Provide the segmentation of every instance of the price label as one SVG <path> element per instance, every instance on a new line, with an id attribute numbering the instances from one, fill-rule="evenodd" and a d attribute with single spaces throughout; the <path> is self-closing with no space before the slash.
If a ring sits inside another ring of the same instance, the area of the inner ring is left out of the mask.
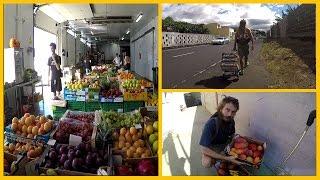
<path id="1" fill-rule="evenodd" d="M 69 145 L 74 146 L 75 146 L 79 145 L 82 141 L 82 137 L 71 134 L 70 133 L 69 140 Z"/>

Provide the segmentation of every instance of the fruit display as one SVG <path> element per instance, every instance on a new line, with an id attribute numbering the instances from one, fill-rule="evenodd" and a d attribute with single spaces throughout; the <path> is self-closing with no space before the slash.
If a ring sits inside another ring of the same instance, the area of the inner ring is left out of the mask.
<path id="1" fill-rule="evenodd" d="M 108 165 L 109 154 L 104 154 L 103 151 L 100 151 L 94 148 L 88 143 L 81 143 L 77 146 L 73 146 L 62 144 L 57 144 L 49 150 L 44 159 L 40 167 L 49 168 L 53 168 L 57 169 L 75 171 L 96 174 L 97 170 L 100 166 Z"/>
<path id="2" fill-rule="evenodd" d="M 146 143 L 143 139 L 142 133 L 142 129 L 138 130 L 134 127 L 129 127 L 131 128 L 121 128 L 120 131 L 114 131 L 112 135 L 112 137 L 114 141 L 114 150 L 119 150 L 123 151 L 123 153 L 124 157 L 129 158 L 145 158 L 153 156 L 151 151 L 148 147 Z"/>
<path id="3" fill-rule="evenodd" d="M 19 119 L 16 117 L 12 118 L 11 130 L 16 134 L 20 136 L 30 138 L 34 138 L 39 135 L 43 135 L 48 133 L 54 128 L 55 124 L 53 120 L 50 120 L 44 116 L 39 116 L 35 117 L 34 115 L 30 115 L 29 113 L 26 113 L 23 117 Z"/>
<path id="4" fill-rule="evenodd" d="M 101 93 L 102 97 L 108 98 L 112 99 L 111 98 L 121 97 L 123 95 L 121 91 L 117 88 L 110 88 L 112 89 L 102 91 Z"/>
<path id="5" fill-rule="evenodd" d="M 147 88 L 152 87 L 152 83 L 149 81 L 142 79 L 140 82 L 141 86 L 146 87 Z"/>
<path id="6" fill-rule="evenodd" d="M 35 145 L 29 142 L 27 143 L 23 143 L 17 142 L 15 143 L 8 143 L 8 144 L 4 146 L 4 151 L 14 155 L 27 153 L 27 157 L 31 159 L 36 158 L 42 155 L 44 149 L 43 144 L 39 143 L 38 143 Z"/>
<path id="7" fill-rule="evenodd" d="M 154 121 L 153 123 L 149 123 L 148 125 L 145 124 L 144 132 L 145 130 L 144 134 L 147 135 L 150 145 L 152 148 L 154 154 L 157 155 L 158 149 L 158 121 Z"/>
<path id="8" fill-rule="evenodd" d="M 124 81 L 123 81 L 121 85 L 122 85 L 122 87 L 126 90 L 140 90 L 142 89 L 141 84 L 141 80 L 133 79 L 128 79 Z"/>
<path id="9" fill-rule="evenodd" d="M 231 155 L 241 160 L 248 162 L 252 164 L 257 165 L 261 162 L 264 152 L 264 147 L 262 143 L 258 143 L 240 136 L 238 136 L 234 138 L 234 142 L 230 150 L 229 155 Z"/>
<path id="10" fill-rule="evenodd" d="M 84 112 L 72 111 L 68 111 L 65 115 L 66 118 L 69 118 L 81 121 L 87 123 L 93 123 L 95 119 L 95 113 L 91 112 Z"/>
<path id="11" fill-rule="evenodd" d="M 246 176 L 250 174 L 245 170 L 245 169 L 240 166 L 230 162 L 224 161 L 220 162 L 218 162 L 215 166 L 217 170 L 217 175 L 222 176 Z"/>
<path id="12" fill-rule="evenodd" d="M 89 85 L 88 81 L 85 79 L 81 79 L 83 80 L 77 80 L 70 82 L 66 83 L 66 88 L 71 91 L 75 91 L 82 90 L 85 88 L 87 88 Z"/>
<path id="13" fill-rule="evenodd" d="M 71 134 L 76 135 L 82 137 L 82 141 L 84 142 L 88 142 L 92 137 L 94 127 L 92 123 L 86 123 L 75 119 L 67 118 L 61 118 L 58 128 L 54 135 L 54 138 L 58 143 L 67 144 L 69 143 L 69 135 Z"/>
<path id="14" fill-rule="evenodd" d="M 104 130 L 113 129 L 113 128 L 130 127 L 135 125 L 136 124 L 141 123 L 142 118 L 140 112 L 130 113 L 119 113 L 112 111 L 103 111 L 102 114 L 101 123 L 100 121 L 99 127 Z"/>
<path id="15" fill-rule="evenodd" d="M 148 98 L 146 102 L 146 106 L 157 106 L 158 104 L 158 98 L 157 94 L 153 93 L 154 94 L 148 94 Z"/>
<path id="16" fill-rule="evenodd" d="M 157 163 L 149 159 L 144 159 L 140 160 L 135 163 L 125 163 L 125 165 L 116 166 L 115 169 L 115 175 L 118 176 L 132 176 L 136 175 L 145 176 L 156 176 L 157 174 Z"/>
<path id="17" fill-rule="evenodd" d="M 132 78 L 134 78 L 134 74 L 129 72 L 125 72 L 124 71 L 117 73 L 119 74 L 119 78 L 122 80 L 134 79 Z"/>

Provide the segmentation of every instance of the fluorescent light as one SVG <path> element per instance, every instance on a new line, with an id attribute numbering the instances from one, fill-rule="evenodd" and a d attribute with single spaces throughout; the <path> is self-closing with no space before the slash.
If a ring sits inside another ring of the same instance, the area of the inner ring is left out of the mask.
<path id="1" fill-rule="evenodd" d="M 124 37 L 122 37 L 121 40 L 124 40 Z"/>
<path id="2" fill-rule="evenodd" d="M 91 34 L 94 35 L 93 31 L 90 31 Z"/>
<path id="3" fill-rule="evenodd" d="M 125 33 L 128 34 L 130 33 L 130 30 L 129 30 Z"/>
<path id="4" fill-rule="evenodd" d="M 135 22 L 139 22 L 141 19 L 143 15 L 143 13 L 140 13 L 137 18 Z"/>

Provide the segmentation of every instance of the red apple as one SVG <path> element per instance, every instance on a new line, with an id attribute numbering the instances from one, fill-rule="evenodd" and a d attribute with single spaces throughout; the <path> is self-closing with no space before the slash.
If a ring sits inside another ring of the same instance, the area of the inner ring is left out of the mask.
<path id="1" fill-rule="evenodd" d="M 253 157 L 256 158 L 257 157 L 261 157 L 261 151 L 256 150 L 255 152 L 254 150 Z"/>
<path id="2" fill-rule="evenodd" d="M 262 151 L 263 149 L 263 148 L 260 144 L 257 148 L 257 150 Z"/>
<path id="3" fill-rule="evenodd" d="M 252 143 L 251 142 L 248 146 L 249 149 L 253 151 L 256 151 L 257 149 L 257 145 Z"/>
<path id="4" fill-rule="evenodd" d="M 247 160 L 245 159 L 247 158 L 245 154 L 241 154 L 240 156 L 239 154 L 239 159 L 243 160 Z"/>
<path id="5" fill-rule="evenodd" d="M 243 154 L 245 154 L 247 150 L 247 148 L 242 148 L 240 149 L 236 149 L 236 151 L 235 151 L 238 155 Z"/>
<path id="6" fill-rule="evenodd" d="M 249 156 L 253 156 L 253 151 L 248 149 L 246 152 L 246 155 Z"/>
<path id="7" fill-rule="evenodd" d="M 244 143 L 236 143 L 235 142 L 234 147 L 238 149 L 243 148 L 244 148 L 248 147 L 248 143 L 246 142 L 242 142 Z"/>

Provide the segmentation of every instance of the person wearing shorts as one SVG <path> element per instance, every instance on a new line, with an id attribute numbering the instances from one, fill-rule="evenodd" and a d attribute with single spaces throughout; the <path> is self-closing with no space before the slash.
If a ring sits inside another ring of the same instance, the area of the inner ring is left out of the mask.
<path id="1" fill-rule="evenodd" d="M 53 92 L 54 98 L 55 99 L 59 98 L 56 96 L 60 96 L 60 92 L 62 91 L 62 85 L 61 80 L 62 74 L 60 64 L 61 66 L 61 58 L 60 56 L 56 54 L 56 45 L 55 43 L 51 43 L 50 45 L 52 53 L 51 58 L 50 56 L 48 60 L 49 72 L 49 76 L 51 79 L 50 83 L 51 89 L 52 94 Z M 51 72 L 51 76 L 50 77 L 50 72 Z"/>
<path id="2" fill-rule="evenodd" d="M 239 74 L 242 75 L 243 75 L 244 67 L 247 67 L 249 64 L 248 60 L 249 50 L 249 43 L 251 40 L 252 44 L 251 48 L 252 52 L 254 48 L 253 43 L 253 36 L 250 29 L 248 28 L 246 28 L 246 22 L 244 19 L 240 21 L 240 24 L 238 29 L 235 35 L 235 41 L 233 50 L 236 50 L 236 44 L 238 47 L 238 53 L 240 61 L 240 70 Z M 243 64 L 243 58 L 245 62 Z"/>
<path id="3" fill-rule="evenodd" d="M 237 164 L 242 164 L 238 161 L 232 156 L 226 156 L 224 150 L 228 143 L 230 143 L 233 136 L 235 132 L 235 123 L 234 118 L 236 113 L 239 109 L 239 103 L 237 99 L 233 97 L 228 96 L 223 99 L 218 106 L 217 111 L 206 123 L 203 130 L 200 141 L 200 145 L 202 154 L 202 163 L 203 167 L 208 168 L 214 166 L 217 160 L 222 160 L 231 162 Z"/>

